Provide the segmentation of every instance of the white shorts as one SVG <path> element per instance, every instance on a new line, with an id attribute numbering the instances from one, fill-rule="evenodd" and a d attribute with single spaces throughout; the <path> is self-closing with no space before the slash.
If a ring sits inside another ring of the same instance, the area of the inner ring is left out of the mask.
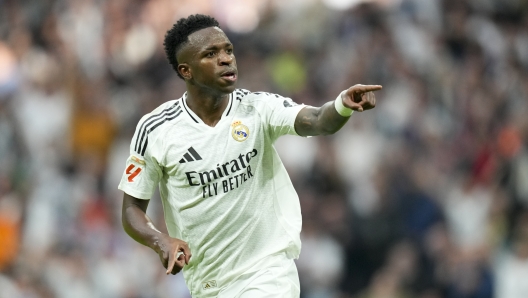
<path id="1" fill-rule="evenodd" d="M 284 257 L 284 259 L 264 269 L 242 275 L 233 283 L 219 293 L 218 298 L 275 298 L 279 297 L 284 298 L 300 298 L 300 287 L 297 269 L 293 260 Z"/>

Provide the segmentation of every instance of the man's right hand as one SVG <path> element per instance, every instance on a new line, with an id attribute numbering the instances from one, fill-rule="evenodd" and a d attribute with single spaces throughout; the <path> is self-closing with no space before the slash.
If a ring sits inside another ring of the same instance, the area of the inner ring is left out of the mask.
<path id="1" fill-rule="evenodd" d="M 123 198 L 122 217 L 122 222 L 125 232 L 138 242 L 153 249 L 159 256 L 162 263 L 167 270 L 166 273 L 178 274 L 185 265 L 189 263 L 191 257 L 191 253 L 188 244 L 183 240 L 172 238 L 168 235 L 161 232 L 156 228 L 146 213 L 149 202 L 149 200 L 139 199 L 131 196 L 125 193 Z"/>
<path id="2" fill-rule="evenodd" d="M 160 235 L 153 248 L 158 254 L 162 263 L 167 270 L 165 274 L 172 274 L 174 275 L 181 271 L 184 266 L 188 264 L 192 255 L 189 248 L 187 243 L 185 241 L 175 238 L 173 238 L 165 234 L 160 234 Z"/>

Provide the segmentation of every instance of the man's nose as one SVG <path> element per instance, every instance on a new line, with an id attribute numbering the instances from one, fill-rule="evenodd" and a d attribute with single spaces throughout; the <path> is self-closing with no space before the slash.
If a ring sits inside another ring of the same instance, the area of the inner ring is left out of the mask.
<path id="1" fill-rule="evenodd" d="M 229 54 L 224 51 L 223 51 L 220 53 L 219 62 L 221 65 L 229 65 L 233 63 L 234 57 L 232 54 Z"/>

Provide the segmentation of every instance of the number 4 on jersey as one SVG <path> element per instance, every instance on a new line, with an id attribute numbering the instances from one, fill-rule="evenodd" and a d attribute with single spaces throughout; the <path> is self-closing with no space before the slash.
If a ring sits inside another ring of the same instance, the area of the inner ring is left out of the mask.
<path id="1" fill-rule="evenodd" d="M 132 164 L 128 166 L 126 170 L 126 175 L 128 175 L 128 182 L 133 182 L 133 179 L 141 172 L 141 168 L 137 167 L 137 168 L 133 165 Z M 135 170 L 135 171 L 132 170 L 136 169 Z"/>

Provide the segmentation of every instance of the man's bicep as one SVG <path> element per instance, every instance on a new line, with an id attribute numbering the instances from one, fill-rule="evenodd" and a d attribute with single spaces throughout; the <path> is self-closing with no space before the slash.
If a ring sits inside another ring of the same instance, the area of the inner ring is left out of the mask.
<path id="1" fill-rule="evenodd" d="M 123 198 L 123 213 L 129 207 L 137 207 L 143 211 L 144 212 L 146 212 L 150 200 L 140 199 L 130 195 L 125 192 Z"/>
<path id="2" fill-rule="evenodd" d="M 296 117 L 294 126 L 297 134 L 301 136 L 313 136 L 319 134 L 316 126 L 318 117 L 319 109 L 314 107 L 309 106 L 305 106 L 304 108 L 300 110 Z"/>

